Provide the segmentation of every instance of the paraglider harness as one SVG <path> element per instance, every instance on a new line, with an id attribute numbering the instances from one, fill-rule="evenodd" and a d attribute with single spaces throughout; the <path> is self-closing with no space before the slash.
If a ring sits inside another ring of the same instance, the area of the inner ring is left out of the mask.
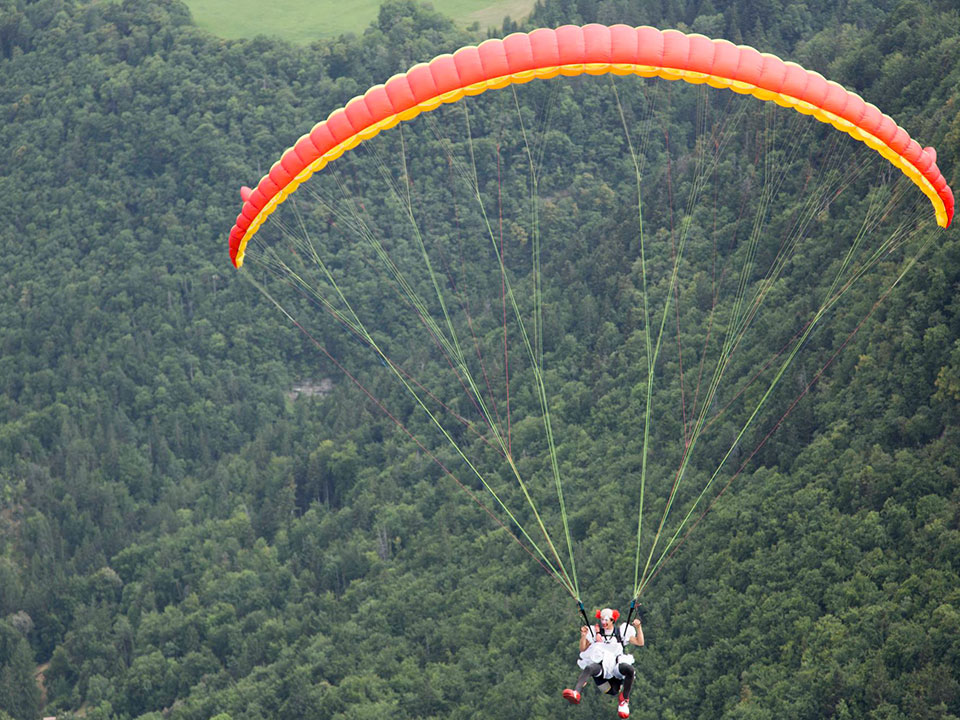
<path id="1" fill-rule="evenodd" d="M 599 692 L 611 695 L 619 695 L 622 685 L 622 680 L 618 678 L 605 678 L 602 673 L 598 676 L 594 676 L 593 680 Z M 608 634 L 603 632 L 599 624 L 594 625 L 595 636 L 599 635 L 603 638 L 605 643 L 610 637 L 614 637 L 624 650 L 626 645 L 621 635 L 619 627 L 614 623 L 612 632 Z M 617 660 L 619 662 L 619 654 Z"/>
<path id="2" fill-rule="evenodd" d="M 616 696 L 620 693 L 623 681 L 618 678 L 605 678 L 601 675 L 593 678 L 599 692 L 610 695 Z"/>
<path id="3" fill-rule="evenodd" d="M 610 695 L 619 695 L 622 685 L 622 680 L 618 678 L 604 678 L 602 673 L 598 676 L 594 676 L 593 680 L 599 692 Z M 612 633 L 608 634 L 603 632 L 599 624 L 594 624 L 593 627 L 596 635 L 603 637 L 605 642 L 609 637 L 614 637 L 620 644 L 622 648 L 626 649 L 626 643 L 621 635 L 618 625 L 614 621 Z M 626 623 L 628 625 L 636 607 L 636 598 L 631 603 Z M 591 627 L 582 604 L 578 602 L 580 612 L 588 627 Z"/>

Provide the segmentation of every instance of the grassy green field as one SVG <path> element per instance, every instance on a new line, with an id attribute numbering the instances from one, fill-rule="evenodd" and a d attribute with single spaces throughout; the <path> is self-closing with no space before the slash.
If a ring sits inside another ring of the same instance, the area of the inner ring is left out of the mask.
<path id="1" fill-rule="evenodd" d="M 380 0 L 348 0 L 344 2 L 329 0 L 275 0 L 267 7 L 263 0 L 186 0 L 195 21 L 199 26 L 222 38 L 245 38 L 262 34 L 281 37 L 293 43 L 306 44 L 317 38 L 336 36 L 345 33 L 361 33 L 377 16 Z M 523 19 L 532 11 L 535 0 L 434 0 L 434 8 L 452 18 L 459 25 L 467 27 L 477 22 L 482 30 L 491 27 L 500 28 L 504 17 L 508 16 L 515 20 Z"/>

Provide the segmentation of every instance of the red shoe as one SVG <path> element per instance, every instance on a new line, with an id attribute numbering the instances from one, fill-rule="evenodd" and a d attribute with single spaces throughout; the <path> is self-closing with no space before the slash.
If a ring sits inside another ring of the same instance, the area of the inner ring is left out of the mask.
<path id="1" fill-rule="evenodd" d="M 581 693 L 575 690 L 569 689 L 564 689 L 562 693 L 563 698 L 572 704 L 576 705 L 581 702 Z"/>
<path id="2" fill-rule="evenodd" d="M 630 713 L 628 699 L 624 697 L 622 693 L 619 696 L 618 714 L 619 718 L 624 719 L 629 717 Z"/>

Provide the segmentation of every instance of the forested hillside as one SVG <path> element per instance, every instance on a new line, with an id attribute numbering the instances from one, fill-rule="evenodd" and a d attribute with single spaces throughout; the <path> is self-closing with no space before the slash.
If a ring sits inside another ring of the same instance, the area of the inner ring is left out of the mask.
<path id="1" fill-rule="evenodd" d="M 283 150 L 336 107 L 413 64 L 477 41 L 426 6 L 390 0 L 367 32 L 299 49 L 274 40 L 222 41 L 194 28 L 185 5 L 174 1 L 0 0 L 0 195 L 5 199 L 0 272 L 0 720 L 54 716 L 107 720 L 310 718 L 534 718 L 615 716 L 615 703 L 589 693 L 582 708 L 568 708 L 559 692 L 574 681 L 579 618 L 574 600 L 540 565 L 494 502 L 493 519 L 444 471 L 459 460 L 387 370 L 394 361 L 449 390 L 431 350 L 414 339 L 415 311 L 392 304 L 345 228 L 367 214 L 338 215 L 348 204 L 371 214 L 387 246 L 399 245 L 404 209 L 368 178 L 417 178 L 398 193 L 446 249 L 478 215 L 450 190 L 456 164 L 469 158 L 476 194 L 491 198 L 490 226 L 525 250 L 544 237 L 542 307 L 542 358 L 552 386 L 556 449 L 586 606 L 627 605 L 633 581 L 641 466 L 654 487 L 649 512 L 662 511 L 685 437 L 698 362 L 678 351 L 714 337 L 709 269 L 671 285 L 667 249 L 650 264 L 664 274 L 647 289 L 637 249 L 637 188 L 642 186 L 644 233 L 661 249 L 688 233 L 690 264 L 716 265 L 718 236 L 793 238 L 779 229 L 806 217 L 803 242 L 767 291 L 767 305 L 737 349 L 715 409 L 743 395 L 753 403 L 728 411 L 703 438 L 677 503 L 709 491 L 641 597 L 647 646 L 638 652 L 632 718 L 956 718 L 960 712 L 960 252 L 955 229 L 936 229 L 929 204 L 912 184 L 846 146 L 799 114 L 781 129 L 778 115 L 673 83 L 585 78 L 489 93 L 470 107 L 468 141 L 447 139 L 424 117 L 384 143 L 396 155 L 362 154 L 338 176 L 342 201 L 296 210 L 318 236 L 334 242 L 332 272 L 383 324 L 372 336 L 392 348 L 387 359 L 331 322 L 309 339 L 250 281 L 258 248 L 240 272 L 228 260 L 226 236 L 239 208 L 239 186 L 256 182 Z M 960 16 L 953 2 L 546 1 L 528 21 L 505 20 L 502 32 L 592 22 L 671 27 L 756 46 L 826 75 L 878 105 L 924 145 L 932 145 L 951 187 L 960 181 Z M 839 271 L 809 245 L 835 251 L 873 222 L 893 224 L 896 246 L 883 246 L 817 329 L 804 336 L 801 322 Z M 543 405 L 519 384 L 533 375 L 511 356 L 517 389 L 501 409 L 520 471 L 549 486 L 549 447 L 532 427 Z M 658 391 L 680 411 L 645 414 L 643 304 L 647 292 L 676 328 L 658 364 Z M 501 356 L 501 271 L 495 267 L 492 303 L 471 305 L 474 344 Z M 768 160 L 784 168 L 780 198 L 762 232 L 750 228 Z M 458 293 L 484 288 L 480 263 L 467 252 L 439 284 Z M 751 378 L 777 366 L 781 346 L 799 329 L 796 357 L 766 401 Z M 471 458 L 496 459 L 497 453 L 464 431 L 454 438 Z M 511 272 L 519 288 L 538 287 L 527 254 Z M 320 302 L 296 294 L 283 309 L 323 313 Z M 538 196 L 530 191 L 528 142 L 537 145 Z M 702 182 L 702 207 L 687 211 L 679 198 Z M 873 197 L 907 196 L 874 219 Z M 454 471 L 471 492 L 484 493 L 472 475 Z M 371 391 L 367 396 L 336 366 L 339 361 Z M 806 206 L 819 177 L 823 205 Z M 761 243 L 760 261 L 780 257 Z M 516 486 L 503 497 L 524 506 Z M 766 143 L 775 124 L 781 145 Z"/>

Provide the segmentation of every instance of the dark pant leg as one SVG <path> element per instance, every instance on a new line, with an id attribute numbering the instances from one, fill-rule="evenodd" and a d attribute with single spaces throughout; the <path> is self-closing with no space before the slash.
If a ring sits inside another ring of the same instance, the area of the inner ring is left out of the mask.
<path id="1" fill-rule="evenodd" d="M 582 691 L 583 687 L 590 678 L 598 676 L 602 674 L 602 666 L 598 663 L 591 663 L 584 668 L 581 672 L 574 689 L 578 692 Z"/>
<path id="2" fill-rule="evenodd" d="M 619 671 L 623 676 L 623 680 L 621 692 L 625 699 L 629 698 L 630 693 L 635 674 L 635 670 L 632 664 L 625 663 L 619 663 Z"/>

